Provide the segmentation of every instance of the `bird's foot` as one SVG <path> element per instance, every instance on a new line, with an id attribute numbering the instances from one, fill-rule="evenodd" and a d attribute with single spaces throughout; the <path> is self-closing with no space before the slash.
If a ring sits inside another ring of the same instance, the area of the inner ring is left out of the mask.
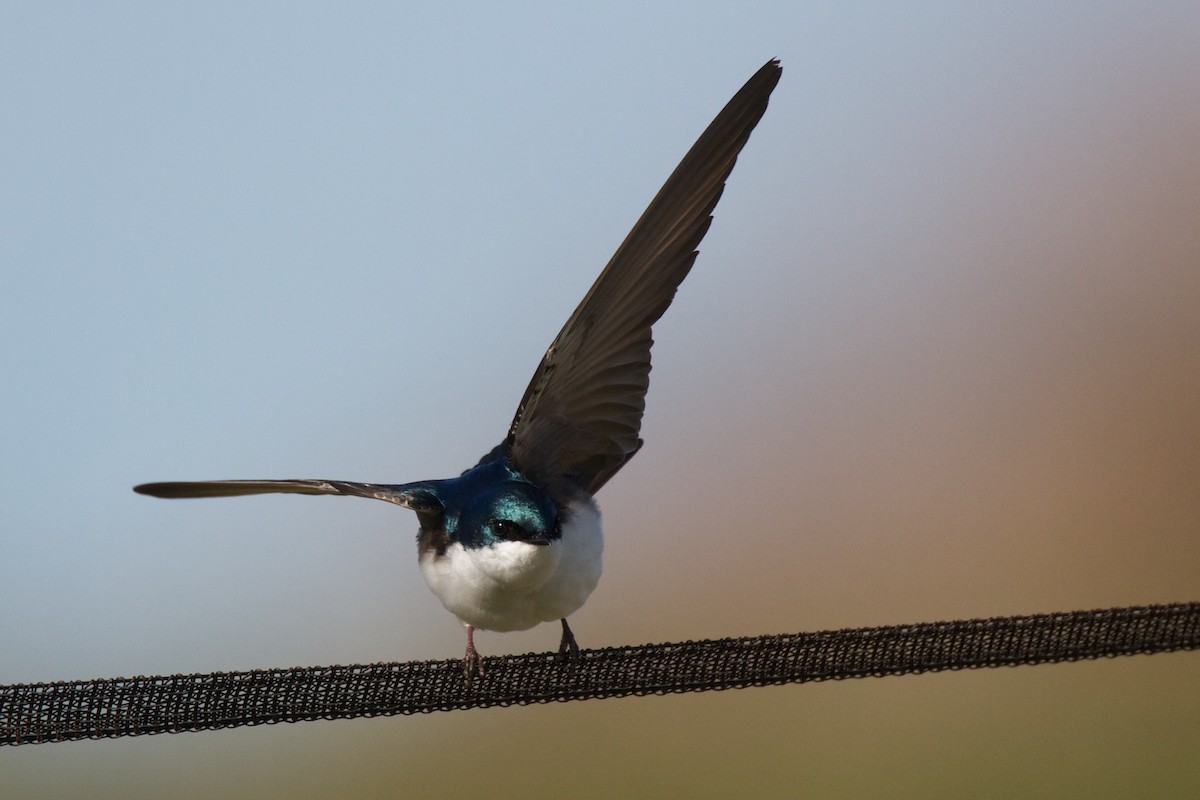
<path id="1" fill-rule="evenodd" d="M 486 674 L 482 658 L 477 651 L 473 642 L 474 627 L 467 625 L 467 643 L 463 661 L 463 668 L 465 684 L 468 689 L 472 686 L 474 679 L 477 677 L 482 679 Z"/>
<path id="2" fill-rule="evenodd" d="M 562 636 L 558 653 L 559 660 L 574 662 L 578 660 L 580 649 L 578 646 L 573 633 L 569 627 L 566 618 L 561 619 L 562 627 Z"/>

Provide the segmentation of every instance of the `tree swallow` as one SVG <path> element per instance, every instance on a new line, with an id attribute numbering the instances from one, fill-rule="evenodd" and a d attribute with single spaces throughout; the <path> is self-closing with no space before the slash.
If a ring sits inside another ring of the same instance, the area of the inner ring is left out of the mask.
<path id="1" fill-rule="evenodd" d="M 503 632 L 528 629 L 540 623 L 561 620 L 560 654 L 572 658 L 579 650 L 566 618 L 580 608 L 599 582 L 603 541 L 595 494 L 643 445 L 639 434 L 649 382 L 652 325 L 662 316 L 691 268 L 736 159 L 762 115 L 782 72 L 778 60 L 771 60 L 753 75 L 714 119 L 659 191 L 543 356 L 519 404 L 505 440 L 459 477 L 402 484 L 376 484 L 331 480 L 240 480 L 150 483 L 134 487 L 135 492 L 167 499 L 277 493 L 347 495 L 387 501 L 415 511 L 419 522 L 417 540 L 420 571 L 434 594 L 466 627 L 467 643 L 463 666 L 468 683 L 485 672 L 473 640 L 475 628 Z"/>

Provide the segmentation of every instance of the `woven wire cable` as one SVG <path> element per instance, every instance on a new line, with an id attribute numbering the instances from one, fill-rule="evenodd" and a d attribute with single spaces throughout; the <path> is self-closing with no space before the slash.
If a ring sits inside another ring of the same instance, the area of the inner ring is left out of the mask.
<path id="1" fill-rule="evenodd" d="M 466 687 L 460 660 L 275 669 L 0 686 L 0 746 L 201 730 L 308 720 L 365 717 L 636 695 L 662 694 L 962 669 L 1049 663 L 1200 648 L 1200 602 L 894 626 L 584 650 L 574 662 L 562 662 L 552 654 L 530 654 L 484 658 L 487 676 Z"/>

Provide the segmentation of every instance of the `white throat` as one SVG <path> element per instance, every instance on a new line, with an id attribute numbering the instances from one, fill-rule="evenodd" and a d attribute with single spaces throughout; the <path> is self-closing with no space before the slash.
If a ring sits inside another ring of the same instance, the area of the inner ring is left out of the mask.
<path id="1" fill-rule="evenodd" d="M 560 538 L 547 546 L 506 540 L 484 548 L 467 548 L 453 542 L 440 557 L 432 549 L 421 556 L 419 563 L 423 578 L 445 607 L 465 624 L 481 629 L 503 632 L 529 629 L 540 623 L 566 618 L 580 608 L 597 585 L 602 569 L 603 542 L 600 513 L 594 501 L 589 498 L 568 504 Z"/>

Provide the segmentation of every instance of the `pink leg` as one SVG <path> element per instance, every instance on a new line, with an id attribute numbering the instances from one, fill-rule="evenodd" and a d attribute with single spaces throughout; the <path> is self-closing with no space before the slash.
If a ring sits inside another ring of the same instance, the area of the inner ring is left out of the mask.
<path id="1" fill-rule="evenodd" d="M 466 625 L 467 635 L 467 643 L 463 663 L 464 674 L 466 685 L 470 687 L 475 677 L 483 678 L 486 674 L 481 657 L 476 649 L 473 640 L 474 626 Z"/>

